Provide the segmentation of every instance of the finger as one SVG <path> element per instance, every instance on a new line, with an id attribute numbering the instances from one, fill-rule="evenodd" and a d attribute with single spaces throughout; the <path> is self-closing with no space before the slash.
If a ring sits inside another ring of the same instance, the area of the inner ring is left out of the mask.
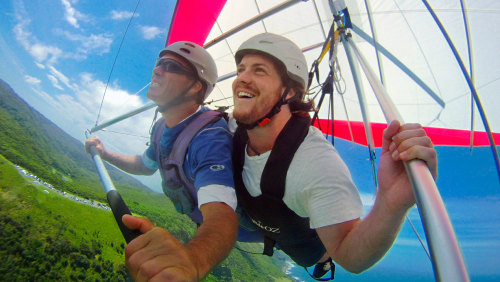
<path id="1" fill-rule="evenodd" d="M 434 148 L 416 145 L 409 148 L 403 152 L 398 155 L 402 161 L 409 161 L 417 159 L 424 161 L 429 169 L 434 179 L 437 179 L 437 154 Z"/>
<path id="2" fill-rule="evenodd" d="M 164 270 L 167 266 L 162 261 L 163 257 L 161 256 L 155 256 L 157 257 L 152 257 L 150 260 L 146 261 L 139 266 L 138 269 L 135 279 L 137 281 L 151 281 L 152 278 Z M 168 280 L 164 280 L 162 281 L 166 281 Z"/>
<path id="3" fill-rule="evenodd" d="M 150 246 L 153 246 L 151 251 L 146 252 L 146 255 L 141 255 L 142 257 L 146 257 L 150 254 L 161 250 L 166 248 L 170 248 L 171 242 L 176 239 L 172 235 L 162 228 L 154 226 L 147 231 L 143 231 L 148 228 L 144 228 L 139 227 L 143 234 L 130 242 L 127 246 L 125 250 L 125 256 L 127 260 L 137 253 L 142 251 Z M 127 216 L 124 222 L 129 220 L 131 216 Z M 130 226 L 140 226 L 131 224 Z M 134 259 L 135 262 L 138 259 Z"/>
<path id="4" fill-rule="evenodd" d="M 179 248 L 182 244 L 178 241 L 164 229 L 157 227 L 155 227 L 148 232 L 131 241 L 125 250 L 126 264 L 134 278 L 148 278 L 158 272 L 163 268 L 174 265 L 178 262 L 179 258 L 174 255 L 176 248 Z"/>
<path id="5" fill-rule="evenodd" d="M 89 153 L 90 155 L 90 147 L 92 146 L 96 146 L 96 147 L 101 143 L 99 138 L 96 136 L 92 136 L 94 137 L 91 137 L 85 141 L 85 148 L 88 154 Z"/>
<path id="6" fill-rule="evenodd" d="M 169 267 L 171 268 L 166 268 L 164 269 L 159 273 L 150 279 L 148 280 L 151 282 L 174 281 L 196 281 L 200 280 L 187 273 L 178 267 Z"/>
<path id="7" fill-rule="evenodd" d="M 391 150 L 389 149 L 393 138 L 398 132 L 400 127 L 400 125 L 399 121 L 395 120 L 393 121 L 392 121 L 384 131 L 383 133 L 383 137 L 382 152 Z"/>
<path id="8" fill-rule="evenodd" d="M 417 137 L 422 137 L 427 135 L 424 129 L 418 124 L 406 124 L 402 126 L 401 125 L 400 131 L 396 134 L 393 136 L 392 141 L 396 143 L 398 145 L 405 140 Z"/>
<path id="9" fill-rule="evenodd" d="M 147 219 L 142 217 L 138 217 L 126 214 L 122 216 L 122 222 L 123 222 L 125 226 L 132 230 L 138 230 L 142 233 L 146 233 L 154 227 L 154 224 L 152 223 Z"/>
<path id="10" fill-rule="evenodd" d="M 424 147 L 431 149 L 433 149 L 433 145 L 431 140 L 427 135 L 423 135 L 423 136 L 416 137 L 412 137 L 404 140 L 398 144 L 397 145 L 397 150 L 401 153 L 402 153 L 406 151 L 415 146 L 419 146 Z"/>
<path id="11" fill-rule="evenodd" d="M 157 255 L 156 252 L 161 248 L 157 247 L 154 247 L 155 243 L 162 242 L 161 238 L 154 234 L 155 227 L 149 233 L 143 234 L 133 240 L 127 245 L 125 249 L 125 253 L 126 265 L 130 269 L 131 273 L 134 277 L 136 276 L 140 266 L 146 261 Z M 122 221 L 127 222 L 131 218 L 127 218 Z"/>
<path id="12" fill-rule="evenodd" d="M 415 154 L 414 150 L 419 150 L 419 148 L 427 148 L 434 149 L 429 137 L 425 136 L 421 137 L 415 137 L 405 140 L 398 144 L 397 142 L 393 142 L 390 147 L 392 157 L 394 161 L 403 160 L 409 160 L 413 159 L 408 157 L 410 153 L 409 150 L 412 149 L 412 155 L 416 155 Z"/>

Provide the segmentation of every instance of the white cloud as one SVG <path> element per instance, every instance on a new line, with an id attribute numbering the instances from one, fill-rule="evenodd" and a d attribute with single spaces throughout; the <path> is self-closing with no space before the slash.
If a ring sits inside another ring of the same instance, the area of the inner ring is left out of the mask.
<path id="1" fill-rule="evenodd" d="M 53 77 L 58 78 L 56 79 L 60 81 L 64 84 L 69 88 L 72 89 L 74 88 L 70 83 L 69 79 L 54 67 L 52 65 L 48 65 L 48 68 Z"/>
<path id="2" fill-rule="evenodd" d="M 113 41 L 111 34 L 91 34 L 87 36 L 82 35 L 73 33 L 59 29 L 56 29 L 55 32 L 65 37 L 70 40 L 78 43 L 77 52 L 76 56 L 81 59 L 85 59 L 89 54 L 95 53 L 100 55 L 106 53 L 110 52 L 110 47 Z"/>
<path id="3" fill-rule="evenodd" d="M 60 90 L 64 90 L 63 89 L 59 84 L 59 82 L 57 78 L 52 75 L 48 74 L 47 76 L 48 78 L 51 82 L 54 87 Z"/>
<path id="4" fill-rule="evenodd" d="M 35 63 L 37 66 L 38 67 L 41 69 L 45 69 L 45 65 L 41 64 L 42 63 L 35 62 Z"/>
<path id="5" fill-rule="evenodd" d="M 25 75 L 25 77 L 24 77 L 26 82 L 33 85 L 37 85 L 40 84 L 41 80 L 37 78 L 27 75 Z"/>
<path id="6" fill-rule="evenodd" d="M 24 18 L 20 15 L 17 15 L 16 18 L 18 20 L 18 24 L 14 26 L 13 30 L 17 40 L 27 49 L 27 46 L 29 46 L 29 42 L 28 38 L 32 37 L 31 36 L 30 32 L 25 31 L 25 28 L 30 24 L 30 20 L 26 18 Z"/>
<path id="7" fill-rule="evenodd" d="M 94 78 L 92 74 L 85 73 L 80 75 L 79 81 L 74 83 L 75 84 L 73 95 L 58 95 L 56 98 L 60 105 L 57 110 L 68 116 L 72 117 L 72 124 L 79 127 L 82 131 L 91 128 L 94 124 L 98 114 L 106 85 L 105 83 Z M 152 121 L 153 113 L 151 111 L 123 120 L 109 127 L 109 131 L 101 131 L 97 133 L 110 150 L 127 154 L 142 154 L 147 138 L 127 137 L 127 135 L 131 135 L 149 137 L 148 129 Z M 132 94 L 116 85 L 108 85 L 99 118 L 99 123 L 104 122 L 142 106 L 146 103 L 145 99 Z"/>
<path id="8" fill-rule="evenodd" d="M 36 93 L 45 100 L 47 105 L 50 105 L 50 108 L 54 108 L 54 107 L 58 106 L 58 104 L 51 95 L 50 95 L 44 91 L 34 88 L 32 88 L 35 93 Z"/>
<path id="9" fill-rule="evenodd" d="M 76 138 L 83 141 L 83 132 L 94 125 L 101 103 L 106 84 L 102 81 L 95 79 L 92 74 L 86 73 L 80 75 L 77 80 L 69 79 L 64 75 L 51 66 L 47 66 L 51 74 L 46 75 L 54 87 L 65 93 L 59 94 L 49 94 L 39 89 L 33 89 L 44 101 L 45 110 L 40 111 L 57 121 L 58 125 Z M 146 112 L 119 122 L 109 127 L 107 131 L 99 131 L 97 134 L 110 150 L 127 154 L 142 154 L 149 135 L 148 131 L 152 121 L 153 109 Z M 116 84 L 110 84 L 107 89 L 99 120 L 99 124 L 135 109 L 147 103 L 146 99 L 122 89 Z M 70 88 L 64 88 L 63 82 Z"/>
<path id="10" fill-rule="evenodd" d="M 58 47 L 50 46 L 39 43 L 36 43 L 30 46 L 27 51 L 39 62 L 42 62 L 47 61 L 50 63 L 55 63 L 63 53 Z"/>
<path id="11" fill-rule="evenodd" d="M 110 50 L 110 46 L 112 42 L 111 35 L 104 34 L 100 34 L 96 35 L 92 34 L 90 36 L 86 37 L 85 41 L 83 42 L 82 47 L 83 52 L 87 53 L 95 51 L 96 53 L 101 54 L 108 53 Z"/>
<path id="12" fill-rule="evenodd" d="M 118 20 L 129 19 L 133 14 L 132 12 L 124 11 L 120 11 L 112 10 L 111 13 L 111 18 L 114 20 Z M 134 17 L 138 17 L 139 15 L 137 12 L 134 16 Z"/>
<path id="13" fill-rule="evenodd" d="M 34 57 L 37 62 L 41 62 L 48 61 L 51 63 L 55 63 L 62 54 L 63 53 L 58 47 L 46 45 L 38 42 L 38 41 L 30 32 L 26 30 L 27 26 L 31 23 L 30 19 L 20 14 L 16 14 L 16 19 L 18 20 L 18 24 L 13 29 L 15 36 L 18 41 L 30 55 Z"/>
<path id="14" fill-rule="evenodd" d="M 154 39 L 164 31 L 159 28 L 154 26 L 141 26 L 140 28 L 144 39 L 145 39 L 149 40 Z"/>
<path id="15" fill-rule="evenodd" d="M 71 25 L 76 28 L 79 28 L 78 19 L 84 18 L 83 17 L 83 15 L 71 6 L 71 3 L 67 0 L 61 0 L 61 2 L 63 5 L 65 9 L 65 20 Z"/>

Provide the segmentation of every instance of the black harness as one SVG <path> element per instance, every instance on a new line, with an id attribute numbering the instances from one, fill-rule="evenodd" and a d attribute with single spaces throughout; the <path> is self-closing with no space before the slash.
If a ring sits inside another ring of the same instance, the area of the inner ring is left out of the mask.
<path id="1" fill-rule="evenodd" d="M 310 124 L 310 119 L 293 115 L 278 136 L 265 166 L 260 183 L 262 195 L 253 198 L 249 193 L 243 183 L 242 174 L 245 156 L 245 148 L 248 141 L 247 130 L 239 127 L 233 138 L 234 148 L 233 159 L 235 187 L 238 199 L 238 203 L 249 216 L 253 222 L 265 235 L 264 248 L 264 254 L 272 256 L 275 244 L 299 265 L 307 267 L 315 264 L 325 254 L 326 250 L 316 232 L 309 227 L 309 218 L 301 217 L 287 207 L 283 200 L 287 172 L 296 151 L 307 135 Z"/>

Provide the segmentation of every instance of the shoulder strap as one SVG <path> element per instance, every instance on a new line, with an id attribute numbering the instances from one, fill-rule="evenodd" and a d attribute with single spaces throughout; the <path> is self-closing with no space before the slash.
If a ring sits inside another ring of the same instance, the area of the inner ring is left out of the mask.
<path id="1" fill-rule="evenodd" d="M 184 161 L 187 149 L 191 141 L 198 132 L 204 127 L 208 124 L 218 121 L 221 117 L 221 113 L 216 111 L 207 111 L 200 114 L 192 121 L 186 126 L 179 135 L 174 143 L 173 148 L 168 159 L 177 161 L 178 163 L 182 165 Z"/>
<path id="2" fill-rule="evenodd" d="M 197 207 L 198 203 L 196 189 L 191 181 L 187 177 L 184 170 L 184 162 L 188 147 L 191 141 L 200 130 L 208 124 L 218 121 L 221 117 L 220 112 L 212 111 L 208 111 L 200 114 L 183 129 L 174 142 L 172 150 L 169 156 L 165 158 L 160 158 L 160 164 L 163 177 L 167 183 L 177 183 L 176 185 L 172 185 L 172 190 L 183 189 L 185 191 L 181 193 L 188 193 L 191 204 L 187 204 L 189 207 L 183 207 L 181 210 L 184 211 L 184 208 L 190 213 L 189 215 L 193 220 L 199 224 L 201 224 L 202 219 L 201 214 Z"/>
<path id="3" fill-rule="evenodd" d="M 153 134 L 151 140 L 152 144 L 151 145 L 153 148 L 155 152 L 155 157 L 158 164 L 160 164 L 160 158 L 161 160 L 160 153 L 160 144 L 163 131 L 165 127 L 165 121 L 163 117 L 161 117 L 155 124 L 153 128 Z"/>
<path id="4" fill-rule="evenodd" d="M 271 153 L 263 171 L 261 179 L 261 186 L 262 192 L 270 195 L 279 199 L 282 199 L 284 195 L 286 178 L 287 172 L 295 153 L 309 132 L 310 119 L 293 115 L 291 118 L 286 124 L 278 136 L 272 149 Z"/>

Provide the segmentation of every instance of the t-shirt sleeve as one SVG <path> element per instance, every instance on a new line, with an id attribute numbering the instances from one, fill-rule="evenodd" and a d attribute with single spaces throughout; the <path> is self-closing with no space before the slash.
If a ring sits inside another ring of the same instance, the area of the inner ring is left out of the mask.
<path id="1" fill-rule="evenodd" d="M 150 145 L 144 152 L 142 156 L 141 155 L 141 159 L 144 165 L 148 168 L 152 170 L 157 170 L 159 167 L 157 161 L 156 163 L 156 159 L 153 148 Z"/>
<path id="2" fill-rule="evenodd" d="M 333 146 L 326 141 L 320 140 L 317 142 L 312 142 L 293 159 L 292 164 L 298 159 L 293 171 L 288 172 L 287 181 L 291 172 L 294 174 L 294 180 L 296 189 L 286 190 L 285 199 L 289 198 L 287 205 L 289 205 L 298 215 L 310 218 L 310 227 L 314 229 L 325 226 L 343 222 L 361 217 L 363 213 L 363 208 L 358 190 L 352 180 L 349 170 Z"/>
<path id="3" fill-rule="evenodd" d="M 148 168 L 152 170 L 156 170 L 160 167 L 156 161 L 156 156 L 155 151 L 153 145 L 153 134 L 150 135 L 150 140 L 149 145 L 144 152 L 141 157 L 141 159 L 144 165 Z M 156 132 L 155 131 L 156 126 L 159 126 L 157 122 L 154 127 L 152 132 Z"/>

